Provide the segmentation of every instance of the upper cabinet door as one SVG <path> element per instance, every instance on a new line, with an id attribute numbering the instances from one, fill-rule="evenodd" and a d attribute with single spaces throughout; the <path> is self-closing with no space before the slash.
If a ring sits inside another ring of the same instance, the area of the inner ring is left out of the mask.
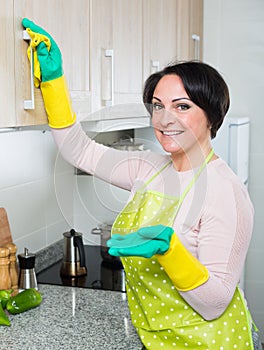
<path id="1" fill-rule="evenodd" d="M 115 79 L 114 84 L 116 103 L 120 103 L 141 102 L 142 83 L 143 73 L 142 65 L 143 51 L 143 37 L 142 14 L 142 0 L 115 0 L 113 8 L 113 46 L 115 54 L 115 62 L 114 71 Z"/>
<path id="2" fill-rule="evenodd" d="M 177 58 L 180 60 L 188 60 L 192 59 L 197 60 L 202 60 L 203 34 L 203 0 L 177 0 L 177 13 L 176 20 L 178 24 L 177 31 Z"/>
<path id="3" fill-rule="evenodd" d="M 146 79 L 150 74 L 162 69 L 167 65 L 177 61 L 202 58 L 202 41 L 203 19 L 203 0 L 143 0 L 144 44 L 143 60 L 144 64 L 144 79 Z"/>
<path id="4" fill-rule="evenodd" d="M 90 99 L 89 54 L 89 1 L 85 0 L 66 0 L 46 0 L 43 4 L 43 0 L 15 0 L 14 4 L 15 22 L 15 54 L 16 60 L 15 65 L 16 101 L 17 125 L 23 125 L 46 124 L 47 120 L 40 89 L 34 89 L 35 105 L 35 109 L 24 109 L 23 101 L 31 98 L 30 65 L 26 54 L 28 43 L 22 40 L 22 30 L 21 21 L 23 17 L 27 17 L 50 33 L 58 45 L 62 52 L 64 73 L 68 82 L 69 89 L 72 96 L 73 104 L 77 115 L 81 112 L 84 105 L 89 107 Z"/>
<path id="5" fill-rule="evenodd" d="M 143 0 L 144 6 L 143 12 L 144 14 L 144 50 L 143 54 L 144 70 L 144 80 L 151 74 L 163 68 L 177 58 L 177 23 L 176 19 L 177 7 L 177 0 Z"/>
<path id="6" fill-rule="evenodd" d="M 142 0 L 91 0 L 91 71 L 92 79 L 91 79 L 93 99 L 92 103 L 94 112 L 100 108 L 125 103 L 141 102 L 142 80 L 143 75 L 142 70 Z"/>
<path id="7" fill-rule="evenodd" d="M 97 111 L 104 107 L 112 104 L 114 89 L 113 91 L 114 83 L 114 76 L 112 76 L 114 69 L 113 31 L 113 19 L 112 15 L 113 9 L 113 0 L 91 0 L 91 12 L 90 16 L 91 34 L 91 50 L 90 54 L 91 64 L 91 81 L 92 103 L 92 112 Z"/>
<path id="8" fill-rule="evenodd" d="M 190 42 L 190 48 L 189 50 L 190 54 L 190 58 L 201 60 L 202 60 L 203 54 L 203 49 L 202 51 L 203 45 L 203 0 L 190 0 L 190 31 L 191 35 Z"/>

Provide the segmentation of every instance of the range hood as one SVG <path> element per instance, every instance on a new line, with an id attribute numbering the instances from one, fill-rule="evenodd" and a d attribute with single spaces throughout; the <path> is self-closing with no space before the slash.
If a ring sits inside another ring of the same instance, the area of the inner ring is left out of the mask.
<path id="1" fill-rule="evenodd" d="M 123 130 L 141 128 L 150 126 L 150 117 L 143 103 L 129 103 L 127 104 L 123 104 L 115 105 L 101 109 L 88 115 L 84 115 L 81 113 L 77 114 L 78 119 L 81 123 L 85 131 L 99 132 L 103 132 L 119 130 Z"/>

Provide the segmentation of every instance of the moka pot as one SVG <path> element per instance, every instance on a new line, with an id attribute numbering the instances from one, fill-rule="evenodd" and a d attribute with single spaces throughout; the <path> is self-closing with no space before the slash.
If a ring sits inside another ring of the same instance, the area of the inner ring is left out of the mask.
<path id="1" fill-rule="evenodd" d="M 68 232 L 63 233 L 64 238 L 63 255 L 63 259 L 60 272 L 61 276 L 68 277 L 76 277 L 86 275 L 87 271 L 85 263 L 85 255 L 83 242 L 82 238 L 82 234 L 77 232 L 73 228 Z"/>

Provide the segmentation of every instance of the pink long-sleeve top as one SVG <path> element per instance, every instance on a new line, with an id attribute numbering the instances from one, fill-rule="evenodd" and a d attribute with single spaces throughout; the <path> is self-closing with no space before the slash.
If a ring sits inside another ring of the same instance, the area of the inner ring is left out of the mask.
<path id="1" fill-rule="evenodd" d="M 180 292 L 183 298 L 208 321 L 220 316 L 225 310 L 232 298 L 241 276 L 252 233 L 254 210 L 246 188 L 223 160 L 219 158 L 208 164 L 185 198 L 176 217 L 173 228 L 183 244 L 199 261 L 207 267 L 210 276 L 207 282 L 192 290 L 185 292 Z M 148 180 L 167 163 L 171 160 L 169 155 L 141 151 L 133 152 L 116 150 L 97 143 L 89 138 L 82 129 L 79 122 L 68 128 L 52 130 L 53 136 L 63 157 L 76 167 L 114 185 L 131 192 L 131 197 L 140 186 Z M 181 172 L 177 172 L 172 163 L 148 184 L 148 188 L 163 193 L 179 197 L 193 177 L 197 169 Z"/>

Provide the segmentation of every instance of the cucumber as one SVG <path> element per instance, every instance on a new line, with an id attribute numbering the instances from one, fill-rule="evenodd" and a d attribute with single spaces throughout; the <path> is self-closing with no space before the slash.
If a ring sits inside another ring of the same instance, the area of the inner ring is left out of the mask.
<path id="1" fill-rule="evenodd" d="M 42 297 L 40 293 L 35 289 L 34 288 L 30 288 L 23 291 L 15 296 L 10 298 L 7 303 L 6 306 L 7 311 L 11 314 L 18 314 L 26 311 L 33 308 L 37 307 L 42 301 Z"/>

